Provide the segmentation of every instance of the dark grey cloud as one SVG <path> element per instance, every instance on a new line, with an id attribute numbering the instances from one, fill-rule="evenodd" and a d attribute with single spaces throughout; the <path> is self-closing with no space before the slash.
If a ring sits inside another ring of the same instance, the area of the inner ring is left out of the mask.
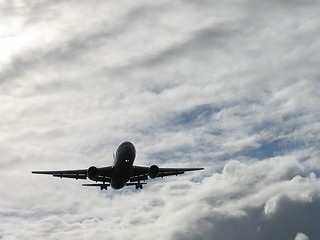
<path id="1" fill-rule="evenodd" d="M 263 215 L 263 208 L 250 209 L 245 212 L 245 216 L 241 217 L 232 217 L 216 215 L 216 216 L 203 217 L 199 223 L 186 233 L 177 234 L 173 239 L 212 239 L 213 236 L 219 236 L 220 239 L 232 239 L 236 238 L 243 239 L 279 239 L 294 239 L 298 232 L 301 231 L 307 234 L 311 239 L 315 238 L 320 234 L 316 226 L 316 222 L 309 223 L 309 219 L 319 220 L 319 214 L 315 213 L 319 211 L 319 202 L 308 204 L 283 200 L 283 209 L 275 216 L 267 218 Z M 288 215 L 291 215 L 290 219 L 288 219 Z"/>
<path id="2" fill-rule="evenodd" d="M 164 64 L 172 63 L 176 61 L 185 60 L 196 61 L 202 62 L 204 58 L 210 56 L 209 58 L 213 57 L 216 51 L 220 51 L 220 49 L 229 44 L 230 39 L 241 30 L 236 26 L 232 26 L 232 22 L 230 25 L 218 26 L 211 26 L 192 32 L 188 38 L 182 42 L 174 43 L 166 48 L 162 50 L 143 58 L 132 61 L 127 65 L 112 69 L 106 69 L 114 74 L 123 74 L 123 72 L 131 71 L 137 68 L 149 69 L 150 68 L 156 68 Z"/>
<path id="3" fill-rule="evenodd" d="M 239 33 L 237 28 L 233 29 L 227 26 L 220 26 L 218 27 L 210 27 L 193 32 L 191 39 L 183 43 L 178 44 L 177 46 L 173 46 L 169 48 L 157 55 L 146 61 L 146 67 L 159 64 L 160 63 L 165 62 L 165 63 L 169 62 L 175 58 L 186 58 L 192 56 L 195 52 L 200 57 L 203 52 L 210 51 L 205 53 L 213 54 L 216 49 L 223 47 L 223 45 L 228 44 L 227 41 L 232 38 L 235 34 Z"/>
<path id="4" fill-rule="evenodd" d="M 242 239 L 293 239 L 298 233 L 302 232 L 311 238 L 319 235 L 319 231 L 316 226 L 316 222 L 319 217 L 319 197 L 317 190 L 309 188 L 301 191 L 296 187 L 304 181 L 300 176 L 294 177 L 288 175 L 283 179 L 276 180 L 273 174 L 267 170 L 265 163 L 269 164 L 274 164 L 266 161 L 260 164 L 247 168 L 236 163 L 232 163 L 228 164 L 220 176 L 216 175 L 210 182 L 211 186 L 212 196 L 203 201 L 210 206 L 204 208 L 201 218 L 193 221 L 189 230 L 178 231 L 172 239 L 211 239 L 216 236 L 220 239 L 233 239 L 236 237 Z M 224 177 L 228 177 L 238 179 L 237 183 L 230 182 L 223 187 L 230 188 L 223 191 L 219 191 L 219 187 L 213 185 L 221 181 Z M 260 168 L 267 172 L 258 172 L 256 167 Z M 249 168 L 255 169 L 253 175 L 251 175 Z M 246 181 L 255 177 L 257 181 Z M 231 175 L 236 175 L 241 174 L 240 178 Z M 289 188 L 288 191 L 283 192 L 284 188 Z M 310 180 L 314 179 L 314 176 L 310 175 Z M 246 189 L 242 187 L 249 184 Z M 260 186 L 268 186 L 261 189 Z M 315 220 L 310 223 L 309 219 Z M 267 181 L 268 185 L 262 183 Z M 265 197 L 270 200 L 265 201 Z M 292 186 L 298 183 L 295 187 Z"/>
<path id="5" fill-rule="evenodd" d="M 308 203 L 293 200 L 286 197 L 281 198 L 279 201 L 279 212 L 269 217 L 264 215 L 264 209 L 261 207 L 247 209 L 243 211 L 243 216 L 227 216 L 216 213 L 204 217 L 194 226 L 188 232 L 182 233 L 177 233 L 173 239 L 212 239 L 212 237 L 217 236 L 221 239 L 225 239 L 227 240 L 236 238 L 241 239 L 257 239 L 261 240 L 268 239 L 294 239 L 298 232 L 302 232 L 312 239 L 319 237 L 319 232 L 316 221 L 319 220 L 319 199 L 315 199 Z M 309 223 L 309 219 L 315 220 Z M 291 218 L 287 218 L 289 214 Z"/>

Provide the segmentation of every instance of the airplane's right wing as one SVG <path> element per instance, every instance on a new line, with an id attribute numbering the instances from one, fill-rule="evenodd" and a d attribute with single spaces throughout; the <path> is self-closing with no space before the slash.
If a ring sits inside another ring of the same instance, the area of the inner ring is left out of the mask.
<path id="1" fill-rule="evenodd" d="M 85 179 L 89 178 L 90 180 L 104 182 L 110 182 L 111 180 L 113 168 L 112 166 L 100 168 L 97 168 L 93 166 L 87 169 L 71 170 L 67 170 L 47 171 L 32 171 L 32 174 L 40 174 L 51 175 L 54 177 L 66 178 L 81 179 Z"/>
<path id="2" fill-rule="evenodd" d="M 32 174 L 40 174 L 51 175 L 54 177 L 66 178 L 83 179 L 87 179 L 87 169 L 83 169 L 79 170 L 67 170 L 49 171 L 32 171 Z"/>

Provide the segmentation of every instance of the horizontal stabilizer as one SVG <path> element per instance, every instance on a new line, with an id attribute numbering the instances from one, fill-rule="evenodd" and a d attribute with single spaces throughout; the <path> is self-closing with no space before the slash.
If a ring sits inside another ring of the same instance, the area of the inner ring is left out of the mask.
<path id="1" fill-rule="evenodd" d="M 111 185 L 109 184 L 101 184 L 97 183 L 95 184 L 82 184 L 82 186 L 91 186 L 104 187 L 108 187 Z M 148 183 L 127 183 L 126 186 L 134 186 L 138 184 L 144 185 Z"/>
<path id="2" fill-rule="evenodd" d="M 111 185 L 109 184 L 82 184 L 82 186 L 99 186 L 102 187 L 100 186 L 104 187 L 108 187 Z"/>
<path id="3" fill-rule="evenodd" d="M 67 178 L 82 179 L 87 179 L 86 175 L 80 174 L 53 174 L 53 177 Z"/>
<path id="4" fill-rule="evenodd" d="M 134 186 L 138 184 L 143 185 L 148 184 L 144 182 L 142 183 L 136 183 L 132 182 L 130 183 L 126 183 L 126 186 Z"/>

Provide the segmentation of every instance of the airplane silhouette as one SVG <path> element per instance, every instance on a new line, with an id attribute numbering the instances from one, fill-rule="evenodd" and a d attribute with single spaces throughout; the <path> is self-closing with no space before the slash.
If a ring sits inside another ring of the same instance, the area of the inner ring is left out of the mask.
<path id="1" fill-rule="evenodd" d="M 174 175 L 180 175 L 187 171 L 203 170 L 205 168 L 159 168 L 156 164 L 149 167 L 139 166 L 133 165 L 136 154 L 135 146 L 130 142 L 122 142 L 119 146 L 114 157 L 114 162 L 112 166 L 110 166 L 99 168 L 92 166 L 87 169 L 71 170 L 45 171 L 32 171 L 32 174 L 44 174 L 51 175 L 54 177 L 81 179 L 89 179 L 96 182 L 92 184 L 82 184 L 82 186 L 98 186 L 101 190 L 106 189 L 110 186 L 115 189 L 120 189 L 126 186 L 135 186 L 136 189 L 142 189 L 148 178 L 164 177 Z"/>

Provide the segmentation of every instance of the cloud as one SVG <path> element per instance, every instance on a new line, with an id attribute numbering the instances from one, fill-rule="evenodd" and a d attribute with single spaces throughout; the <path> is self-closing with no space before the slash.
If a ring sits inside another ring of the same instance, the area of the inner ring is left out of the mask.
<path id="1" fill-rule="evenodd" d="M 295 240 L 309 240 L 308 236 L 304 235 L 306 234 L 301 233 L 297 233 L 296 238 L 295 236 Z"/>
<path id="2" fill-rule="evenodd" d="M 313 189 L 309 186 L 310 181 L 315 181 L 315 176 L 311 174 L 310 176 L 305 178 L 298 176 L 292 178 L 281 174 L 281 177 L 273 173 L 276 169 L 271 170 L 271 168 L 282 168 L 278 165 L 274 164 L 274 160 L 270 159 L 251 165 L 244 165 L 238 162 L 231 162 L 226 165 L 222 174 L 217 174 L 202 183 L 201 188 L 205 192 L 205 196 L 202 200 L 202 214 L 200 218 L 194 219 L 191 229 L 185 229 L 175 234 L 173 239 L 210 239 L 214 236 L 219 236 L 220 239 L 233 239 L 236 237 L 240 239 L 293 239 L 300 229 L 307 233 L 310 238 L 315 238 L 319 234 L 314 224 L 319 217 L 316 212 L 319 210 L 319 195 L 317 187 Z M 308 219 L 316 220 L 309 223 Z M 285 158 L 279 161 L 286 162 Z M 266 166 L 270 166 L 270 172 Z M 284 165 L 282 169 L 287 169 Z"/>
<path id="3" fill-rule="evenodd" d="M 41 183 L 36 184 L 42 190 L 35 193 L 21 196 L 30 207 L 28 211 L 2 213 L 2 217 L 18 219 L 17 224 L 22 224 L 23 228 L 15 231 L 14 236 L 21 239 L 32 237 L 40 238 L 46 236 L 52 239 L 62 236 L 72 238 L 95 236 L 101 238 L 103 234 L 107 234 L 118 240 L 129 235 L 136 239 L 141 237 L 140 233 L 146 228 L 151 229 L 142 235 L 146 237 L 167 237 L 171 239 L 193 239 L 197 238 L 210 239 L 214 236 L 218 236 L 222 239 L 233 239 L 237 236 L 241 239 L 294 239 L 298 231 L 302 231 L 312 239 L 318 236 L 317 223 L 319 219 L 319 181 L 313 173 L 306 175 L 303 165 L 296 160 L 279 157 L 278 159 L 263 160 L 252 164 L 245 164 L 234 161 L 227 164 L 221 173 L 217 173 L 204 179 L 200 185 L 188 181 L 188 177 L 180 178 L 176 182 L 169 179 L 164 182 L 160 181 L 152 182 L 140 194 L 134 191 L 108 192 L 101 194 L 99 190 L 82 189 L 73 181 L 55 184 L 55 195 L 50 188 L 41 188 Z M 66 188 L 78 195 L 78 199 L 63 195 Z M 37 199 L 38 205 L 32 206 L 32 199 Z M 13 222 L 9 221 L 8 229 Z M 292 169 L 288 174 L 287 169 Z M 91 202 L 95 202 L 94 208 Z M 307 176 L 302 177 L 298 174 Z"/>
<path id="4" fill-rule="evenodd" d="M 84 2 L 72 1 L 13 1 L 1 2 L 0 45 L 0 98 L 1 104 L 0 133 L 0 192 L 0 239 L 89 239 L 122 238 L 141 239 L 153 238 L 164 239 L 316 239 L 319 235 L 319 163 L 319 87 L 319 3 L 315 1 L 271 1 L 263 3 L 251 0 L 233 1 L 179 1 L 174 3 L 166 1 L 152 3 L 139 1 Z M 206 171 L 186 174 L 182 176 L 150 181 L 142 191 L 131 189 L 101 191 L 93 188 L 82 188 L 80 180 L 61 179 L 31 175 L 30 170 L 87 168 L 92 165 L 103 166 L 112 164 L 112 154 L 120 143 L 126 140 L 132 141 L 137 147 L 136 164 L 184 167 L 204 166 Z"/>

